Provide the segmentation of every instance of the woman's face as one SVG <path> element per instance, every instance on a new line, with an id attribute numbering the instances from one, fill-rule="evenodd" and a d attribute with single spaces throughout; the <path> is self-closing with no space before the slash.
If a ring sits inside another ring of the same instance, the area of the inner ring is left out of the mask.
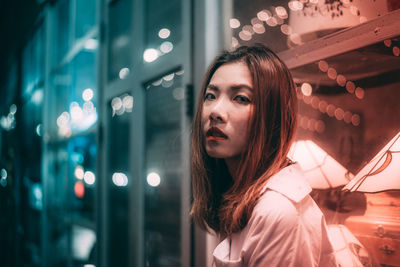
<path id="1" fill-rule="evenodd" d="M 202 128 L 205 140 L 205 148 L 207 153 L 210 157 L 227 159 L 236 157 L 244 152 L 248 143 L 248 127 L 252 106 L 253 108 L 253 90 L 252 79 L 248 67 L 242 62 L 236 62 L 234 63 L 228 63 L 221 66 L 215 71 L 208 85 L 204 96 L 202 116 Z"/>

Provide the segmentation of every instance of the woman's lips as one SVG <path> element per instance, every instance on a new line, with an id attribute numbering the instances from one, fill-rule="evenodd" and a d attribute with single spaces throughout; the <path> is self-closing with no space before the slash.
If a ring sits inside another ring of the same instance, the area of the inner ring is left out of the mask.
<path id="1" fill-rule="evenodd" d="M 228 137 L 223 131 L 216 127 L 212 127 L 206 132 L 206 136 L 207 140 L 214 141 L 220 141 L 227 140 L 228 138 Z"/>

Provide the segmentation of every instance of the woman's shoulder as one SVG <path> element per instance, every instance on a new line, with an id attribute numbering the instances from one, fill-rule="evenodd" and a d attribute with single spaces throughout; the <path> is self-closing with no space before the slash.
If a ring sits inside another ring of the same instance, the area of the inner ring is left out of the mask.
<path id="1" fill-rule="evenodd" d="M 274 224 L 277 222 L 288 224 L 295 224 L 298 220 L 299 212 L 296 204 L 281 193 L 271 190 L 267 190 L 260 198 L 254 209 L 249 223 L 256 222 L 263 222 L 266 224 Z"/>
<path id="2" fill-rule="evenodd" d="M 304 207 L 311 207 L 313 203 L 309 193 L 311 192 L 311 188 L 304 178 L 302 173 L 297 164 L 294 164 L 285 168 L 270 178 L 270 179 L 262 191 L 261 195 L 253 211 L 252 217 L 260 219 L 262 218 L 270 223 L 271 221 L 284 220 L 287 222 L 291 222 L 295 223 L 298 221 L 298 217 L 302 215 Z"/>

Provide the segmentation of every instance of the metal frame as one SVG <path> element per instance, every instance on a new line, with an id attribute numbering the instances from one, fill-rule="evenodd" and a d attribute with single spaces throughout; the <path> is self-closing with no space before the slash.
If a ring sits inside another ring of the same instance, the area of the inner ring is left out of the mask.
<path id="1" fill-rule="evenodd" d="M 367 22 L 332 34 L 291 49 L 278 53 L 279 57 L 283 60 L 290 69 L 298 67 L 322 59 L 360 48 L 383 40 L 391 38 L 400 34 L 400 10 L 396 10 L 386 15 Z"/>
<path id="2" fill-rule="evenodd" d="M 101 115 L 101 127 L 102 137 L 99 141 L 99 147 L 103 148 L 100 155 L 102 164 L 101 176 L 102 185 L 100 193 L 100 205 L 103 210 L 99 211 L 101 220 L 103 224 L 99 229 L 102 234 L 100 242 L 100 258 L 99 266 L 107 266 L 107 254 L 109 245 L 106 238 L 109 221 L 106 215 L 108 198 L 106 181 L 108 156 L 105 150 L 109 134 L 106 110 L 107 105 L 113 97 L 129 92 L 134 98 L 134 106 L 130 121 L 130 158 L 132 163 L 129 171 L 131 179 L 129 183 L 130 206 L 129 210 L 130 230 L 130 248 L 132 252 L 130 256 L 130 266 L 142 266 L 144 261 L 144 249 L 143 245 L 144 239 L 143 229 L 144 209 L 144 181 L 145 173 L 143 169 L 145 145 L 143 141 L 145 134 L 145 100 L 145 92 L 143 86 L 146 82 L 159 77 L 175 69 L 180 68 L 184 69 L 183 85 L 192 84 L 191 55 L 191 5 L 191 1 L 181 1 L 182 9 L 182 39 L 174 48 L 172 52 L 159 58 L 154 62 L 144 64 L 142 55 L 144 50 L 143 38 L 136 38 L 144 35 L 145 20 L 144 7 L 144 0 L 133 0 L 131 27 L 131 44 L 130 51 L 132 51 L 131 66 L 132 70 L 130 75 L 124 80 L 116 80 L 108 82 L 107 56 L 108 46 L 106 30 L 102 27 L 101 33 L 100 69 L 101 100 L 100 107 L 104 111 Z M 188 213 L 190 206 L 190 166 L 189 161 L 185 160 L 182 174 L 181 211 L 181 266 L 190 266 L 190 249 L 191 245 L 190 222 Z M 185 131 L 182 137 L 182 151 L 184 159 L 188 159 L 189 151 L 189 131 Z M 102 0 L 101 25 L 108 25 L 107 20 L 107 12 L 109 1 Z M 190 121 L 182 111 L 181 123 L 184 130 L 189 129 Z"/>

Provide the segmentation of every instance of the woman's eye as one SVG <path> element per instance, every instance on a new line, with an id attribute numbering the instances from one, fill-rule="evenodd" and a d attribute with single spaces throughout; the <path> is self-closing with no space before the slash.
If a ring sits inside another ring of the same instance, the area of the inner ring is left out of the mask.
<path id="1" fill-rule="evenodd" d="M 206 93 L 204 96 L 204 102 L 206 100 L 210 100 L 215 99 L 215 96 L 214 95 L 210 93 Z"/>
<path id="2" fill-rule="evenodd" d="M 239 95 L 237 96 L 233 99 L 240 103 L 251 103 L 251 100 L 248 98 L 244 96 Z"/>

